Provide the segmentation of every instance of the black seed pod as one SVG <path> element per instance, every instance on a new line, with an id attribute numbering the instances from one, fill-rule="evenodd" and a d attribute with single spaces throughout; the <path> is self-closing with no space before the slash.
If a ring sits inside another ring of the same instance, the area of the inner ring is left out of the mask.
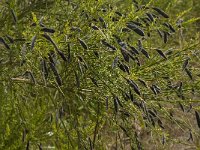
<path id="1" fill-rule="evenodd" d="M 169 18 L 169 16 L 162 10 L 160 8 L 154 7 L 153 9 L 165 18 Z"/>
<path id="2" fill-rule="evenodd" d="M 189 140 L 194 141 L 193 136 L 191 130 L 189 133 L 189 139 L 188 137 L 187 141 L 191 141 Z"/>
<path id="3" fill-rule="evenodd" d="M 47 79 L 48 75 L 48 73 L 47 64 L 45 59 L 43 59 L 41 63 L 42 67 L 42 71 L 45 79 Z"/>
<path id="4" fill-rule="evenodd" d="M 147 57 L 145 58 L 150 58 L 149 54 L 148 53 L 145 49 L 142 48 L 141 50 L 142 54 L 143 54 Z"/>
<path id="5" fill-rule="evenodd" d="M 157 122 L 159 126 L 163 129 L 164 129 L 164 127 L 162 122 L 158 117 L 158 121 Z"/>
<path id="6" fill-rule="evenodd" d="M 185 112 L 184 106 L 179 102 L 179 105 L 182 111 Z"/>
<path id="7" fill-rule="evenodd" d="M 8 39 L 10 43 L 14 43 L 14 40 L 11 36 L 7 35 L 6 36 L 7 40 Z"/>
<path id="8" fill-rule="evenodd" d="M 164 59 L 168 59 L 167 58 L 163 52 L 161 50 L 157 49 L 156 50 L 160 56 L 164 58 Z"/>
<path id="9" fill-rule="evenodd" d="M 37 36 L 38 35 L 34 35 L 31 41 L 31 45 L 30 50 L 32 51 L 35 45 L 36 40 Z"/>
<path id="10" fill-rule="evenodd" d="M 30 142 L 29 140 L 26 145 L 26 150 L 29 150 Z"/>
<path id="11" fill-rule="evenodd" d="M 132 80 L 130 79 L 128 79 L 124 78 L 126 79 L 128 83 L 138 95 L 141 95 L 138 85 Z"/>
<path id="12" fill-rule="evenodd" d="M 152 14 L 150 13 L 146 13 L 146 14 L 152 23 L 154 20 L 154 18 Z"/>
<path id="13" fill-rule="evenodd" d="M 105 41 L 105 39 L 101 41 L 103 45 L 107 46 L 107 47 L 112 49 L 114 52 L 116 49 L 116 48 Z"/>
<path id="14" fill-rule="evenodd" d="M 79 89 L 80 85 L 80 80 L 78 75 L 76 71 L 74 69 L 74 72 L 76 80 L 76 85 Z"/>
<path id="15" fill-rule="evenodd" d="M 185 68 L 185 70 L 190 79 L 193 80 L 193 77 L 191 71 L 187 68 Z"/>
<path id="16" fill-rule="evenodd" d="M 50 62 L 49 65 L 50 63 L 50 67 L 52 70 L 56 79 L 57 84 L 60 86 L 62 85 L 62 81 L 60 75 L 59 75 L 57 70 L 54 64 Z"/>
<path id="17" fill-rule="evenodd" d="M 125 61 L 128 62 L 129 62 L 129 56 L 126 49 L 122 48 L 121 47 L 121 52 Z"/>
<path id="18" fill-rule="evenodd" d="M 167 43 L 168 39 L 168 32 L 164 31 L 163 34 L 164 32 L 164 38 L 163 36 L 164 40 L 164 43 Z"/>
<path id="19" fill-rule="evenodd" d="M 114 107 L 116 114 L 118 111 L 118 104 L 119 106 L 118 101 L 116 97 L 116 96 L 113 97 L 114 103 Z"/>
<path id="20" fill-rule="evenodd" d="M 68 57 L 67 55 L 68 64 L 71 60 L 71 51 L 70 44 L 68 43 L 67 47 L 68 53 Z"/>
<path id="21" fill-rule="evenodd" d="M 118 16 L 122 16 L 123 15 L 119 12 L 117 11 L 115 12 Z"/>
<path id="22" fill-rule="evenodd" d="M 67 59 L 62 51 L 61 51 L 57 49 L 58 54 L 59 54 L 64 61 L 67 61 Z"/>
<path id="23" fill-rule="evenodd" d="M 125 32 L 130 32 L 130 29 L 128 28 L 122 28 L 122 30 L 120 31 Z"/>
<path id="24" fill-rule="evenodd" d="M 120 57 L 116 56 L 112 64 L 112 69 L 116 67 L 118 63 L 119 58 Z"/>
<path id="25" fill-rule="evenodd" d="M 128 46 L 130 47 L 132 54 L 139 54 L 138 50 L 134 47 L 129 45 Z"/>
<path id="26" fill-rule="evenodd" d="M 97 26 L 93 25 L 90 27 L 95 30 L 99 30 L 99 28 Z"/>
<path id="27" fill-rule="evenodd" d="M 2 43 L 6 48 L 10 50 L 10 47 L 9 46 L 1 36 L 0 38 L 0 43 Z"/>
<path id="28" fill-rule="evenodd" d="M 195 110 L 195 114 L 197 122 L 198 127 L 200 128 L 200 117 L 198 112 L 196 111 Z"/>
<path id="29" fill-rule="evenodd" d="M 107 28 L 107 24 L 106 23 L 102 17 L 99 17 L 99 20 L 102 24 L 103 28 L 107 29 L 105 28 Z"/>
<path id="30" fill-rule="evenodd" d="M 147 89 L 147 85 L 145 81 L 139 78 L 138 81 L 141 82 Z"/>
<path id="31" fill-rule="evenodd" d="M 138 35 L 143 36 L 145 35 L 142 29 L 141 29 L 136 25 L 132 24 L 128 23 L 130 24 L 127 24 L 127 27 L 137 33 Z"/>
<path id="32" fill-rule="evenodd" d="M 50 33 L 54 33 L 56 31 L 54 29 L 43 27 L 41 30 L 41 31 Z"/>
<path id="33" fill-rule="evenodd" d="M 98 87 L 97 80 L 94 78 L 92 77 L 90 78 L 93 84 L 97 87 Z"/>
<path id="34" fill-rule="evenodd" d="M 82 47 L 86 50 L 88 49 L 88 47 L 86 43 L 82 40 L 79 38 L 78 39 Z"/>
<path id="35" fill-rule="evenodd" d="M 11 13 L 13 17 L 15 23 L 17 23 L 17 17 L 13 9 L 11 9 Z"/>
<path id="36" fill-rule="evenodd" d="M 118 67 L 124 72 L 126 72 L 126 70 L 124 66 L 120 61 L 118 64 Z"/>
<path id="37" fill-rule="evenodd" d="M 190 58 L 188 58 L 184 61 L 183 65 L 182 69 L 183 68 L 184 71 L 186 69 L 189 63 Z"/>
<path id="38" fill-rule="evenodd" d="M 42 34 L 42 36 L 52 43 L 52 44 L 57 51 L 58 49 L 58 47 L 57 46 L 51 37 L 47 34 Z"/>
<path id="39" fill-rule="evenodd" d="M 157 31 L 160 37 L 162 38 L 163 36 L 163 34 L 158 28 Z"/>

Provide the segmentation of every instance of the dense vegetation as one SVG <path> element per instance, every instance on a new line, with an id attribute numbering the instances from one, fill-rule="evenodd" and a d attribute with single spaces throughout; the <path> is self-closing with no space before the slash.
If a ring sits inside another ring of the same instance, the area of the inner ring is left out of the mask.
<path id="1" fill-rule="evenodd" d="M 199 138 L 200 120 L 200 58 L 199 11 L 198 0 L 170 0 L 166 1 L 162 0 L 157 1 L 151 0 L 72 0 L 0 0 L 0 7 L 0 82 L 0 149 L 61 149 L 144 149 L 179 149 L 184 148 L 196 149 L 200 148 Z"/>

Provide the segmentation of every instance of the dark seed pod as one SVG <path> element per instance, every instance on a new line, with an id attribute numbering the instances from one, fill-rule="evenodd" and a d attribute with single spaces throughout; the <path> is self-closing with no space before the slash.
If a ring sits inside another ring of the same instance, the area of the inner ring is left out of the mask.
<path id="1" fill-rule="evenodd" d="M 78 62 L 78 66 L 81 73 L 82 75 L 83 73 L 83 69 L 81 64 L 79 60 Z"/>
<path id="2" fill-rule="evenodd" d="M 90 150 L 93 150 L 93 146 L 91 138 L 89 136 L 89 140 Z"/>
<path id="3" fill-rule="evenodd" d="M 190 79 L 193 80 L 193 77 L 191 71 L 187 68 L 185 68 L 185 70 Z"/>
<path id="4" fill-rule="evenodd" d="M 116 96 L 113 97 L 114 103 L 114 107 L 116 114 L 118 111 L 118 107 L 119 103 L 118 105 L 118 99 L 117 101 Z"/>
<path id="5" fill-rule="evenodd" d="M 35 45 L 36 40 L 37 36 L 38 35 L 34 35 L 31 41 L 31 45 L 30 50 L 32 51 Z"/>
<path id="6" fill-rule="evenodd" d="M 38 145 L 39 150 L 43 150 L 42 145 L 41 143 L 39 144 Z"/>
<path id="7" fill-rule="evenodd" d="M 55 65 L 56 63 L 54 58 L 55 54 L 54 52 L 52 52 L 48 53 L 48 55 L 49 61 Z"/>
<path id="8" fill-rule="evenodd" d="M 159 8 L 155 7 L 153 7 L 153 9 L 165 18 L 169 18 L 169 17 L 164 11 Z"/>
<path id="9" fill-rule="evenodd" d="M 114 52 L 116 49 L 116 48 L 105 41 L 105 39 L 101 41 L 103 45 L 104 45 L 109 48 L 111 48 Z"/>
<path id="10" fill-rule="evenodd" d="M 120 125 L 119 126 L 126 135 L 128 138 L 129 136 L 129 135 L 126 129 Z"/>
<path id="11" fill-rule="evenodd" d="M 142 48 L 143 48 L 141 40 L 139 38 L 138 43 L 138 48 L 140 52 Z"/>
<path id="12" fill-rule="evenodd" d="M 168 59 L 167 58 L 163 52 L 161 50 L 157 49 L 156 50 L 160 56 L 164 58 L 164 59 Z"/>
<path id="13" fill-rule="evenodd" d="M 175 32 L 175 30 L 172 26 L 171 24 L 165 22 L 164 24 L 163 22 L 163 25 L 170 29 L 172 32 Z"/>
<path id="14" fill-rule="evenodd" d="M 26 150 L 29 150 L 30 142 L 29 140 L 26 145 Z"/>
<path id="15" fill-rule="evenodd" d="M 163 33 L 164 33 L 163 37 L 164 41 L 164 43 L 167 43 L 168 39 L 168 32 L 164 31 Z"/>
<path id="16" fill-rule="evenodd" d="M 49 41 L 51 42 L 49 43 L 53 43 L 52 44 L 57 51 L 58 49 L 58 48 L 56 44 L 51 37 L 47 34 L 42 34 L 43 37 Z"/>
<path id="17" fill-rule="evenodd" d="M 118 36 L 114 34 L 113 35 L 113 36 L 117 41 L 118 44 L 123 47 L 124 46 L 120 44 L 122 41 L 119 36 Z"/>
<path id="18" fill-rule="evenodd" d="M 191 141 L 189 140 L 194 141 L 193 136 L 191 130 L 189 133 L 189 139 L 188 137 L 187 141 Z"/>
<path id="19" fill-rule="evenodd" d="M 54 29 L 43 27 L 41 30 L 41 31 L 50 33 L 54 33 L 56 31 Z"/>
<path id="20" fill-rule="evenodd" d="M 138 50 L 134 47 L 129 45 L 128 46 L 130 47 L 132 55 L 133 54 L 139 54 Z"/>
<path id="21" fill-rule="evenodd" d="M 153 92 L 156 96 L 158 94 L 157 91 L 154 86 L 150 86 L 150 88 Z"/>
<path id="22" fill-rule="evenodd" d="M 124 72 L 126 72 L 126 70 L 124 66 L 120 61 L 118 64 L 118 67 Z"/>
<path id="23" fill-rule="evenodd" d="M 116 11 L 115 13 L 119 16 L 121 17 L 122 15 L 120 12 Z"/>
<path id="24" fill-rule="evenodd" d="M 108 96 L 106 96 L 106 110 L 108 110 Z"/>
<path id="25" fill-rule="evenodd" d="M 125 32 L 130 32 L 130 29 L 128 28 L 122 28 L 122 30 L 120 31 Z"/>
<path id="26" fill-rule="evenodd" d="M 97 26 L 93 25 L 90 27 L 95 30 L 99 30 L 99 28 Z"/>
<path id="27" fill-rule="evenodd" d="M 88 49 L 88 47 L 86 43 L 82 40 L 79 38 L 78 39 L 82 47 L 86 50 Z"/>
<path id="28" fill-rule="evenodd" d="M 157 31 L 160 37 L 162 38 L 163 36 L 163 34 L 158 28 Z"/>
<path id="29" fill-rule="evenodd" d="M 135 61 L 135 57 L 133 55 L 135 54 L 131 54 L 133 53 L 129 50 L 130 51 L 127 51 L 129 57 L 134 61 Z"/>
<path id="30" fill-rule="evenodd" d="M 67 55 L 68 64 L 71 60 L 71 51 L 70 44 L 68 43 L 67 47 L 68 53 L 68 57 Z"/>
<path id="31" fill-rule="evenodd" d="M 62 85 L 62 81 L 60 75 L 59 75 L 57 70 L 54 64 L 53 63 L 49 63 L 50 65 L 50 67 L 52 70 L 56 79 L 57 84 L 60 86 Z"/>
<path id="32" fill-rule="evenodd" d="M 121 49 L 121 53 L 123 57 L 126 62 L 129 62 L 129 56 L 126 49 L 122 48 Z"/>
<path id="33" fill-rule="evenodd" d="M 106 23 L 102 17 L 99 17 L 99 20 L 102 24 L 103 28 L 107 29 L 105 28 L 107 28 L 107 24 Z"/>
<path id="34" fill-rule="evenodd" d="M 128 83 L 138 95 L 141 95 L 138 85 L 132 80 L 131 79 L 127 79 L 125 78 Z"/>
<path id="35" fill-rule="evenodd" d="M 58 54 L 60 55 L 63 60 L 67 62 L 67 58 L 65 56 L 63 52 L 58 49 L 57 50 Z"/>
<path id="36" fill-rule="evenodd" d="M 193 106 L 190 104 L 188 109 L 187 112 L 190 112 L 191 111 Z"/>
<path id="37" fill-rule="evenodd" d="M 41 63 L 42 67 L 42 71 L 45 79 L 47 79 L 48 75 L 48 71 L 46 61 L 44 58 Z"/>
<path id="38" fill-rule="evenodd" d="M 136 62 L 138 66 L 142 66 L 141 65 L 140 61 L 138 57 L 135 57 Z"/>
<path id="39" fill-rule="evenodd" d="M 162 122 L 158 117 L 158 121 L 157 122 L 159 126 L 163 129 L 164 129 L 164 127 Z"/>
<path id="40" fill-rule="evenodd" d="M 141 50 L 142 54 L 144 54 L 146 58 L 148 58 L 149 60 L 150 57 L 147 51 L 146 50 L 142 48 Z"/>
<path id="41" fill-rule="evenodd" d="M 124 67 L 127 73 L 130 75 L 129 67 L 125 64 L 123 64 Z"/>
<path id="42" fill-rule="evenodd" d="M 97 80 L 95 78 L 91 77 L 90 78 L 93 84 L 97 87 L 98 87 Z"/>
<path id="43" fill-rule="evenodd" d="M 119 58 L 120 57 L 116 56 L 112 64 L 112 69 L 113 69 L 117 66 Z"/>
<path id="44" fill-rule="evenodd" d="M 22 75 L 27 76 L 28 76 L 35 85 L 36 83 L 36 81 L 32 72 L 31 71 L 27 71 Z"/>
<path id="45" fill-rule="evenodd" d="M 198 127 L 200 128 L 200 117 L 198 112 L 196 111 L 195 110 L 195 114 L 197 122 Z"/>
<path id="46" fill-rule="evenodd" d="M 157 116 L 155 112 L 151 110 L 148 110 L 148 112 L 150 115 L 151 116 L 156 118 Z"/>
<path id="47" fill-rule="evenodd" d="M 14 43 L 14 40 L 11 36 L 7 35 L 6 36 L 7 40 L 8 39 L 10 43 Z"/>
<path id="48" fill-rule="evenodd" d="M 10 47 L 9 46 L 1 36 L 0 38 L 0 43 L 2 43 L 6 48 L 10 50 Z"/>
<path id="49" fill-rule="evenodd" d="M 154 20 L 154 18 L 152 14 L 150 13 L 146 13 L 146 14 L 152 23 Z"/>
<path id="50" fill-rule="evenodd" d="M 141 29 L 137 26 L 133 24 L 127 24 L 127 27 L 137 33 L 138 35 L 143 36 L 145 35 L 142 29 Z"/>
<path id="51" fill-rule="evenodd" d="M 169 27 L 169 28 L 172 32 L 176 32 L 172 25 L 168 23 Z"/>
<path id="52" fill-rule="evenodd" d="M 182 104 L 179 102 L 179 105 L 182 111 L 185 112 L 185 110 Z"/>
<path id="53" fill-rule="evenodd" d="M 183 65 L 182 69 L 183 68 L 184 71 L 186 69 L 189 63 L 190 58 L 188 58 L 184 61 Z"/>
<path id="54" fill-rule="evenodd" d="M 165 145 L 166 141 L 164 134 L 162 137 L 162 144 Z"/>
<path id="55" fill-rule="evenodd" d="M 138 81 L 141 82 L 147 89 L 147 85 L 144 80 L 143 80 L 139 78 Z"/>
<path id="56" fill-rule="evenodd" d="M 11 9 L 11 13 L 13 17 L 15 23 L 17 23 L 17 17 L 13 9 Z"/>

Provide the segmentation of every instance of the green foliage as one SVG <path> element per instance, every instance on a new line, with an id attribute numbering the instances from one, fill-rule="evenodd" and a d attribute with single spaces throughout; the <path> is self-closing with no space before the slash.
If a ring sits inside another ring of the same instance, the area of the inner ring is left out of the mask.
<path id="1" fill-rule="evenodd" d="M 75 0 L 71 1 L 57 0 L 9 0 L 0 1 L 0 26 L 1 30 L 0 37 L 0 81 L 0 149 L 35 149 L 51 147 L 58 149 L 109 149 L 113 148 L 124 149 L 146 149 L 150 146 L 155 149 L 166 149 L 170 147 L 176 148 L 177 145 L 188 145 L 195 148 L 199 147 L 198 139 L 199 135 L 194 110 L 198 115 L 199 105 L 198 107 L 200 88 L 199 56 L 200 58 L 199 33 L 195 23 L 200 19 L 195 14 L 193 19 L 189 13 L 193 12 L 193 1 L 184 2 L 175 0 L 165 1 L 142 1 L 138 2 L 129 0 L 122 1 L 96 0 L 83 1 Z M 178 135 L 175 135 L 173 131 L 177 131 Z M 191 134 L 194 139 L 192 143 Z"/>

